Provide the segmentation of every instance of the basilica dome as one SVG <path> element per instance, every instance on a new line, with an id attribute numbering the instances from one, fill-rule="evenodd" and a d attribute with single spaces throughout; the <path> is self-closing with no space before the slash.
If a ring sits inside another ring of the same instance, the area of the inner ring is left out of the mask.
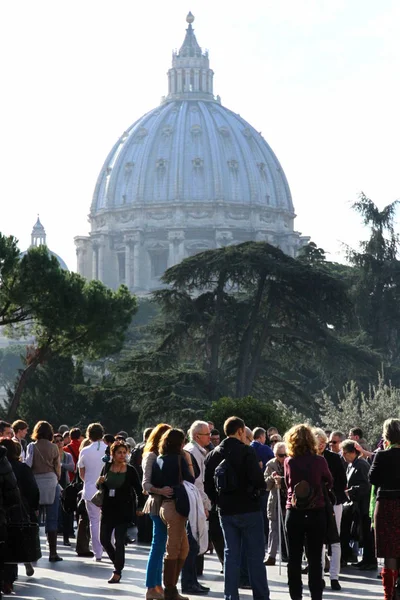
<path id="1" fill-rule="evenodd" d="M 46 246 L 48 252 L 51 256 L 55 257 L 58 262 L 61 269 L 68 270 L 68 268 L 64 260 L 60 256 L 50 249 L 48 248 L 46 239 L 47 239 L 45 228 L 43 227 L 38 214 L 37 220 L 34 225 L 32 230 L 31 237 L 31 244 L 29 248 L 33 248 L 41 246 Z M 23 251 L 20 255 L 21 257 L 25 255 L 27 251 Z"/>
<path id="2" fill-rule="evenodd" d="M 202 250 L 250 240 L 265 240 L 280 247 L 293 257 L 305 240 L 292 228 L 295 216 L 289 185 L 278 159 L 260 133 L 240 116 L 222 105 L 220 96 L 214 96 L 213 76 L 207 52 L 203 52 L 197 41 L 192 24 L 195 18 L 189 12 L 185 39 L 179 51 L 173 53 L 172 66 L 168 73 L 168 94 L 162 98 L 161 104 L 140 118 L 122 134 L 107 157 L 97 180 L 90 210 L 91 234 L 76 239 L 79 272 L 89 278 L 97 278 L 114 288 L 123 282 L 135 292 L 145 292 L 159 286 L 159 278 L 165 269 Z"/>

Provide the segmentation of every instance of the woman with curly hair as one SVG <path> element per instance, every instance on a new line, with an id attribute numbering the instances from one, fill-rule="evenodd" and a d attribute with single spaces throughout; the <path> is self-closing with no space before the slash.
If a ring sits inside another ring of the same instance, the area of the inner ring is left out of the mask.
<path id="1" fill-rule="evenodd" d="M 333 484 L 333 479 L 324 456 L 318 456 L 318 447 L 317 440 L 311 428 L 305 424 L 293 426 L 285 435 L 285 440 L 288 457 L 285 459 L 284 470 L 287 489 L 286 516 L 286 526 L 288 537 L 289 560 L 288 565 L 288 579 L 290 596 L 292 600 L 300 600 L 302 596 L 301 566 L 303 550 L 306 544 L 309 568 L 308 575 L 308 581 L 310 593 L 312 600 L 321 600 L 324 586 L 321 558 L 322 550 L 327 526 L 323 486 L 327 485 L 330 490 Z"/>
<path id="2" fill-rule="evenodd" d="M 160 441 L 165 432 L 171 429 L 170 425 L 162 423 L 156 426 L 152 431 L 147 441 L 143 451 L 142 467 L 143 471 L 143 479 L 142 484 L 144 493 L 149 495 L 143 510 L 144 514 L 149 514 L 153 524 L 152 542 L 148 559 L 146 574 L 146 600 L 162 600 L 164 596 L 162 585 L 162 567 L 166 544 L 167 536 L 167 529 L 165 524 L 160 517 L 160 509 L 163 498 L 167 498 L 173 496 L 173 489 L 169 486 L 165 486 L 161 488 L 154 487 L 151 481 L 153 465 L 159 455 L 158 448 Z"/>

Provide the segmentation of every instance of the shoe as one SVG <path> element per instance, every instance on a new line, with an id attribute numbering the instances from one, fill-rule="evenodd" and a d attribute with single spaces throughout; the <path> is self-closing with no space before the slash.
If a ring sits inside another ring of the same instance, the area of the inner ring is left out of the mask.
<path id="1" fill-rule="evenodd" d="M 90 551 L 86 552 L 77 553 L 78 558 L 79 557 L 88 557 L 92 558 L 94 557 L 94 553 Z"/>
<path id="2" fill-rule="evenodd" d="M 207 595 L 209 591 L 209 588 L 205 588 L 205 586 L 201 586 L 200 584 L 196 584 L 196 585 L 189 586 L 181 589 L 183 594 L 202 595 Z"/>
<path id="3" fill-rule="evenodd" d="M 369 571 L 376 570 L 378 567 L 377 563 L 364 563 L 363 565 L 359 567 L 359 570 L 362 571 Z"/>
<path id="4" fill-rule="evenodd" d="M 210 591 L 210 588 L 201 584 L 198 581 L 198 585 L 201 586 L 199 587 L 208 592 Z"/>
<path id="5" fill-rule="evenodd" d="M 34 575 L 34 569 L 31 563 L 26 563 L 25 566 L 26 576 L 30 577 Z"/>
<path id="6" fill-rule="evenodd" d="M 100 558 L 96 558 L 94 559 L 96 563 L 97 562 L 101 562 L 102 560 L 101 556 Z"/>
<path id="7" fill-rule="evenodd" d="M 63 543 L 64 546 L 71 546 L 71 542 L 68 540 L 70 539 L 64 538 Z"/>
<path id="8" fill-rule="evenodd" d="M 109 584 L 115 584 L 119 583 L 121 579 L 121 575 L 116 573 L 114 573 L 110 579 L 108 581 Z M 98 560 L 97 558 L 96 560 Z"/>
<path id="9" fill-rule="evenodd" d="M 340 591 L 342 589 L 340 584 L 338 580 L 333 580 L 335 579 L 331 580 L 331 589 L 334 591 Z"/>
<path id="10" fill-rule="evenodd" d="M 146 593 L 145 600 L 163 600 L 164 598 L 164 593 L 159 591 L 155 588 L 151 588 L 146 591 Z"/>
<path id="11" fill-rule="evenodd" d="M 264 565 L 269 566 L 275 566 L 276 562 L 276 559 L 272 557 L 268 557 L 265 561 L 264 559 Z"/>
<path id="12" fill-rule="evenodd" d="M 56 562 L 63 561 L 63 558 L 61 557 L 57 554 L 56 554 L 52 556 L 49 556 L 49 562 Z"/>
<path id="13" fill-rule="evenodd" d="M 2 586 L 2 590 L 3 594 L 8 595 L 12 594 L 14 590 L 13 589 L 13 584 L 8 582 L 3 582 Z"/>
<path id="14" fill-rule="evenodd" d="M 326 580 L 322 579 L 322 589 L 325 589 L 326 583 L 325 585 L 325 581 Z"/>

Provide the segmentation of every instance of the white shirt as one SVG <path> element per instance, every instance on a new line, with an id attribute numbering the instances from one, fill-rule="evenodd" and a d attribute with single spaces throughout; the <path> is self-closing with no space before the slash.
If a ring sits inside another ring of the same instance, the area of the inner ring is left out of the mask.
<path id="1" fill-rule="evenodd" d="M 79 456 L 77 467 L 85 469 L 83 492 L 82 493 L 82 498 L 86 500 L 91 500 L 91 499 L 97 491 L 96 482 L 100 474 L 105 463 L 103 462 L 102 458 L 104 457 L 107 446 L 102 440 L 90 443 L 92 444 L 82 449 Z"/>
<path id="2" fill-rule="evenodd" d="M 204 490 L 205 465 L 204 463 L 207 453 L 206 449 L 202 448 L 198 443 L 193 441 L 194 442 L 190 442 L 184 446 L 184 450 L 188 451 L 192 455 L 193 455 L 200 469 L 200 474 L 195 480 L 194 484 L 199 491 L 203 502 L 204 507 L 207 511 L 211 509 L 211 503 L 207 495 Z"/>

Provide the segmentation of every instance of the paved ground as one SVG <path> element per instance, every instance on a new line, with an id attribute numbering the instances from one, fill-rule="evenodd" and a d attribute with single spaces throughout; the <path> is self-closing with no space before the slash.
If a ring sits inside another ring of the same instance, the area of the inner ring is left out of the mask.
<path id="1" fill-rule="evenodd" d="M 144 600 L 145 594 L 144 578 L 148 551 L 148 547 L 134 544 L 127 549 L 127 560 L 120 585 L 108 585 L 107 580 L 112 574 L 111 564 L 106 558 L 100 563 L 96 563 L 89 559 L 78 558 L 72 549 L 60 546 L 60 553 L 64 559 L 61 563 L 49 563 L 47 551 L 38 563 L 33 577 L 27 579 L 23 565 L 19 569 L 19 578 L 14 587 L 14 594 L 5 598 L 19 599 L 56 600 L 119 599 L 123 600 L 140 598 Z M 383 596 L 381 582 L 376 579 L 376 573 L 363 574 L 356 573 L 354 569 L 348 569 L 341 574 L 342 591 L 338 593 L 330 590 L 328 577 L 326 578 L 327 586 L 324 596 L 327 600 L 341 600 L 345 598 L 352 600 L 380 600 Z M 210 587 L 211 591 L 207 598 L 211 600 L 223 599 L 223 577 L 220 573 L 219 563 L 217 557 L 206 555 L 205 570 L 201 581 Z M 268 567 L 268 576 L 271 593 L 271 600 L 290 600 L 286 584 L 286 569 L 282 567 L 282 573 L 280 577 L 278 567 Z M 241 598 L 247 600 L 252 597 L 250 591 L 241 590 Z M 303 598 L 309 598 L 308 588 Z M 46 547 L 43 540 L 42 548 Z"/>

